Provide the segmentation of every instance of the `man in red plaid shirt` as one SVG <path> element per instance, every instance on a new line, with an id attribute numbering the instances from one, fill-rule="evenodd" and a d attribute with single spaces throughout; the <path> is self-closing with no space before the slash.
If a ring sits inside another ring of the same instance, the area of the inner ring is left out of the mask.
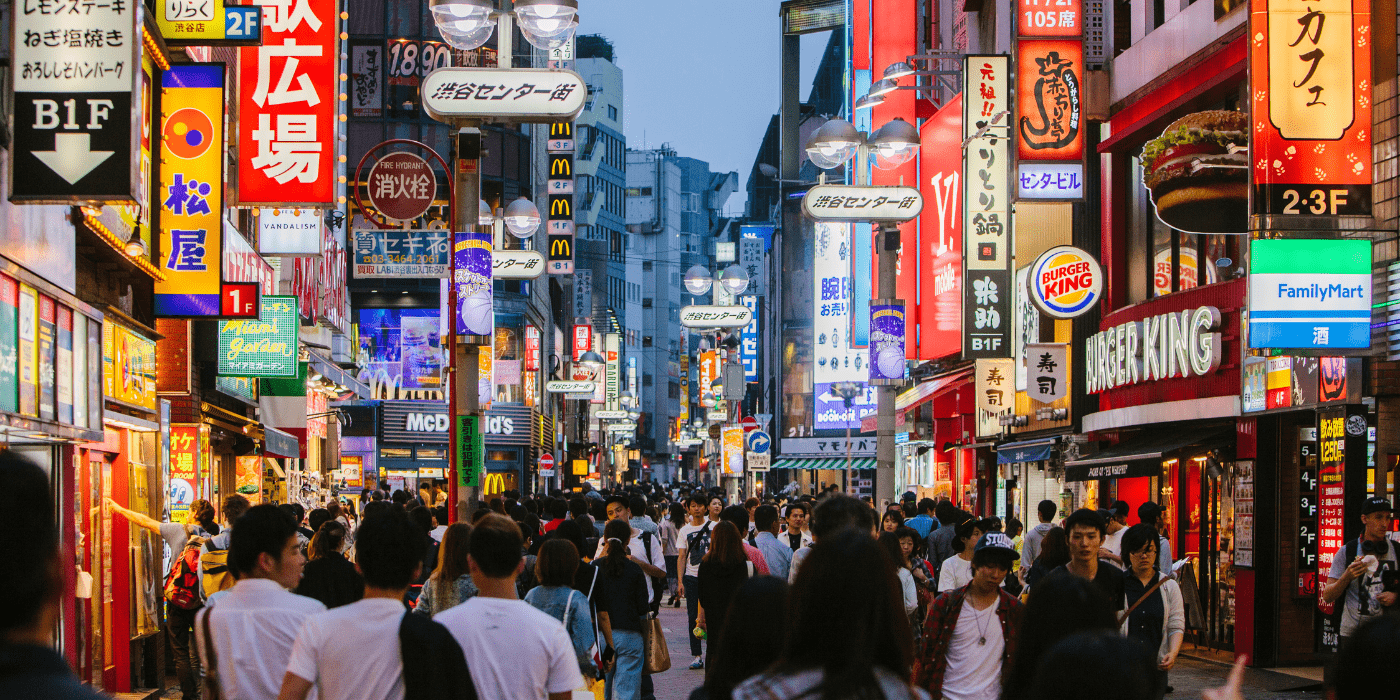
<path id="1" fill-rule="evenodd" d="M 1011 540 L 1001 533 L 993 532 L 983 536 L 975 546 L 972 562 L 973 580 L 963 588 L 946 591 L 932 603 L 924 627 L 924 636 L 913 665 L 913 681 L 916 686 L 926 689 L 934 700 L 997 700 L 1000 693 L 1002 673 L 1014 654 L 1016 636 L 1025 610 L 1018 599 L 1002 590 L 1001 585 L 1019 557 Z"/>

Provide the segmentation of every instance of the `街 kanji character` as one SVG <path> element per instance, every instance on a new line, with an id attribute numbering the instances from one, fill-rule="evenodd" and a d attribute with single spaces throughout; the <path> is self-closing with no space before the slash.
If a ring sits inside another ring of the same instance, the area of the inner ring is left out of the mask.
<path id="1" fill-rule="evenodd" d="M 294 179 L 303 183 L 313 183 L 318 181 L 322 147 L 316 136 L 316 124 L 314 115 L 277 115 L 277 129 L 273 131 L 270 114 L 259 114 L 258 128 L 250 135 L 259 145 L 259 154 L 249 162 L 279 184 L 285 184 Z"/>
<path id="2" fill-rule="evenodd" d="M 320 57 L 324 48 L 319 45 L 298 46 L 294 38 L 287 38 L 282 45 L 264 45 L 258 49 L 258 59 L 257 78 L 252 99 L 258 106 L 279 105 L 302 101 L 311 107 L 320 103 L 320 99 L 310 77 L 306 73 L 298 74 L 299 57 Z M 269 86 L 272 70 L 272 58 L 285 58 L 277 83 L 269 93 Z M 297 88 L 291 88 L 295 79 Z"/>
<path id="3" fill-rule="evenodd" d="M 567 100 L 570 95 L 575 89 L 575 85 L 566 83 L 558 86 L 550 93 L 549 101 L 562 101 Z"/>

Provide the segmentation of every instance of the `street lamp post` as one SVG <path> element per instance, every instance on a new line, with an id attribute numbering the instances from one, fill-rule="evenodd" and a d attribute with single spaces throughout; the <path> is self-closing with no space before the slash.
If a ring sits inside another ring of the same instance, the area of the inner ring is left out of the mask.
<path id="1" fill-rule="evenodd" d="M 855 496 L 857 491 L 855 484 L 852 465 L 851 423 L 849 414 L 854 406 L 854 398 L 863 392 L 863 386 L 857 382 L 844 381 L 831 384 L 831 391 L 838 396 L 843 399 L 843 404 L 848 414 L 845 418 L 846 428 L 846 467 L 847 489 L 850 495 Z"/>

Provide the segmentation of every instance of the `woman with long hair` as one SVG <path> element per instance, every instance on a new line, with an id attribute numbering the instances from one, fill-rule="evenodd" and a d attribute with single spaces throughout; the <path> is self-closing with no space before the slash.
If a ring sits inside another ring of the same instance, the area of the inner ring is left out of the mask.
<path id="1" fill-rule="evenodd" d="M 1027 586 L 1032 587 L 1055 569 L 1068 563 L 1070 559 L 1070 553 L 1067 534 L 1063 528 L 1056 526 L 1047 531 L 1041 541 L 1039 553 L 1028 572 L 1025 581 Z"/>
<path id="2" fill-rule="evenodd" d="M 896 532 L 882 532 L 878 539 L 878 543 L 887 554 L 894 565 L 901 587 L 903 607 L 906 615 L 912 615 L 918 607 L 917 588 L 911 569 L 911 564 L 907 554 L 902 550 L 901 539 Z"/>
<path id="3" fill-rule="evenodd" d="M 1017 648 L 1008 673 L 1003 674 L 1002 700 L 1028 700 L 1034 695 L 1033 684 L 1036 670 L 1049 650 L 1062 640 L 1078 632 L 1108 631 L 1115 632 L 1118 628 L 1111 601 L 1089 580 L 1063 572 L 1043 578 L 1030 594 L 1024 617 L 1017 635 Z"/>
<path id="4" fill-rule="evenodd" d="M 640 700 L 643 659 L 642 619 L 648 613 L 650 597 L 649 582 L 639 565 L 629 559 L 628 546 L 632 528 L 626 520 L 609 520 L 604 529 L 606 548 L 603 557 L 596 562 L 600 569 L 597 599 L 599 622 L 607 645 L 602 656 L 606 674 L 606 697 L 610 700 Z"/>
<path id="5" fill-rule="evenodd" d="M 343 554 L 347 533 L 343 524 L 336 520 L 327 520 L 313 536 L 308 549 L 309 560 L 304 566 L 302 578 L 294 592 L 320 601 L 329 609 L 355 602 L 364 597 L 364 580 L 353 564 Z"/>
<path id="6" fill-rule="evenodd" d="M 961 588 L 971 582 L 973 575 L 971 562 L 975 545 L 985 532 L 979 528 L 980 522 L 970 517 L 955 526 L 952 548 L 956 555 L 945 559 L 940 568 L 937 586 L 938 593 Z"/>
<path id="7" fill-rule="evenodd" d="M 1185 614 L 1182 596 L 1179 585 L 1169 574 L 1156 571 L 1158 548 L 1158 533 L 1152 525 L 1140 523 L 1127 529 L 1121 539 L 1121 558 L 1130 567 L 1124 573 L 1124 610 L 1133 610 L 1121 625 L 1121 632 L 1129 638 L 1140 642 L 1155 654 L 1155 675 L 1159 679 L 1156 698 L 1161 699 L 1167 686 L 1167 673 L 1174 665 L 1184 637 L 1185 627 Z M 1160 586 L 1148 593 L 1159 580 L 1165 580 Z"/>
<path id="8" fill-rule="evenodd" d="M 438 553 L 437 567 L 424 584 L 413 612 L 430 616 L 455 606 L 477 594 L 478 590 L 471 577 L 468 564 L 469 544 L 472 526 L 459 521 L 449 526 Z"/>
<path id="9" fill-rule="evenodd" d="M 724 625 L 724 636 L 717 646 L 714 662 L 710 667 L 704 685 L 691 693 L 690 700 L 730 700 L 735 687 L 747 679 L 768 669 L 778 659 L 788 624 L 788 607 L 789 587 L 785 579 L 769 576 L 746 579 L 737 592 Z"/>
<path id="10" fill-rule="evenodd" d="M 536 558 L 535 573 L 539 585 L 529 591 L 524 601 L 561 621 L 572 641 L 581 673 L 586 679 L 597 677 L 591 650 L 595 643 L 591 607 L 587 598 L 572 587 L 580 561 L 578 551 L 569 540 L 549 537 L 542 545 Z"/>
<path id="11" fill-rule="evenodd" d="M 706 666 L 714 654 L 718 640 L 722 638 L 724 624 L 736 592 L 754 572 L 753 565 L 742 546 L 741 535 L 736 525 L 727 520 L 721 520 L 713 529 L 709 548 L 699 564 L 698 578 L 700 589 L 697 626 L 705 630 L 705 638 L 711 641 L 706 650 Z"/>
<path id="12" fill-rule="evenodd" d="M 678 545 L 679 529 L 685 526 L 686 515 L 684 506 L 678 503 L 672 503 L 669 508 L 668 516 L 659 522 L 659 530 L 666 566 L 668 590 L 670 597 L 666 604 L 673 607 L 679 607 L 678 586 L 679 582 L 677 564 L 679 550 Z"/>
<path id="13" fill-rule="evenodd" d="M 799 570 L 788 601 L 789 620 L 782 651 L 771 669 L 740 684 L 733 693 L 734 700 L 845 700 L 853 698 L 883 698 L 887 700 L 911 700 L 928 696 L 910 685 L 910 672 L 913 656 L 912 638 L 901 601 L 900 585 L 891 560 L 867 532 L 846 529 L 821 537 Z"/>
<path id="14" fill-rule="evenodd" d="M 895 533 L 903 524 L 904 519 L 900 511 L 894 509 L 890 509 L 882 516 L 881 520 L 880 529 L 881 533 Z"/>

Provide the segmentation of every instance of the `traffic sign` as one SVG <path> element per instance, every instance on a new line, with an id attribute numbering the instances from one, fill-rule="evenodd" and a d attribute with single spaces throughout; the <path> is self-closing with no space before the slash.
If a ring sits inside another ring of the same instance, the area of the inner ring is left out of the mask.
<path id="1" fill-rule="evenodd" d="M 423 215 L 431 206 L 436 195 L 436 176 L 431 166 L 421 157 L 413 153 L 399 151 L 385 154 L 370 169 L 367 180 L 367 189 L 371 205 L 387 218 L 393 221 L 410 221 Z"/>
<path id="2" fill-rule="evenodd" d="M 554 476 L 554 468 L 555 460 L 552 454 L 546 453 L 540 456 L 537 460 L 539 475 L 543 477 L 550 477 Z"/>
<path id="3" fill-rule="evenodd" d="M 749 470 L 753 472 L 765 472 L 770 471 L 771 459 L 771 454 L 767 453 L 762 454 L 750 452 L 747 456 L 747 462 Z"/>
<path id="4" fill-rule="evenodd" d="M 767 432 L 760 430 L 756 430 L 747 434 L 745 440 L 746 444 L 746 448 L 750 453 L 768 455 L 771 450 L 771 438 Z"/>
<path id="5" fill-rule="evenodd" d="M 803 199 L 804 213 L 811 219 L 830 222 L 905 222 L 916 218 L 922 210 L 923 203 L 919 190 L 908 187 L 826 185 L 817 185 L 808 190 Z"/>
<path id="6" fill-rule="evenodd" d="M 756 418 L 752 416 L 746 416 L 741 421 L 741 426 L 747 434 L 759 429 L 760 426 Z"/>
<path id="7" fill-rule="evenodd" d="M 573 120 L 582 112 L 588 92 L 584 79 L 573 71 L 545 69 L 512 69 L 445 67 L 430 72 L 422 81 L 421 92 L 424 109 L 434 119 L 448 123 L 459 121 L 477 121 L 511 123 L 553 123 Z"/>
<path id="8" fill-rule="evenodd" d="M 628 412 L 624 410 L 601 410 L 596 412 L 596 417 L 600 420 L 622 420 L 628 418 Z"/>
<path id="9" fill-rule="evenodd" d="M 13 132 L 9 198 L 16 202 L 66 204 L 81 202 L 141 202 L 142 167 L 149 167 L 149 157 L 138 157 L 142 125 L 150 119 L 151 75 L 141 69 L 141 4 L 112 2 L 99 5 L 32 4 L 12 13 L 14 43 L 10 60 L 13 91 Z"/>

